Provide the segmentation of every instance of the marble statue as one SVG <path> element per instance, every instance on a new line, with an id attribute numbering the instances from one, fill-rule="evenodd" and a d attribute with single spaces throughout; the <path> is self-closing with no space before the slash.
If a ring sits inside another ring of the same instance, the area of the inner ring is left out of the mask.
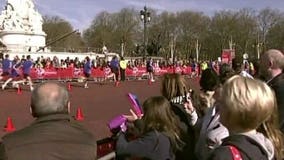
<path id="1" fill-rule="evenodd" d="M 35 9 L 34 0 L 6 0 L 6 4 L 4 9 L 1 13 L 0 18 L 0 40 L 5 46 L 7 51 L 12 52 L 33 52 L 46 45 L 46 35 L 42 29 L 43 20 L 41 14 Z"/>
<path id="2" fill-rule="evenodd" d="M 11 30 L 16 31 L 20 31 L 36 33 L 43 33 L 42 28 L 43 20 L 41 15 L 35 10 L 35 6 L 34 5 L 33 0 L 6 0 L 6 5 L 5 10 L 3 10 L 1 15 L 0 16 L 0 30 L 11 31 Z"/>

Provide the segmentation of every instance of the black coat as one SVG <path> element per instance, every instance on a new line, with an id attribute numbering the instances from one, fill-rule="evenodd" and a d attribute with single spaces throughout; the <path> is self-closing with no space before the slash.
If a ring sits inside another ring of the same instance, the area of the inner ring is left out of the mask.
<path id="1" fill-rule="evenodd" d="M 157 160 L 174 160 L 174 155 L 172 151 L 170 140 L 167 136 L 162 133 L 153 131 L 151 131 L 142 136 L 143 137 L 128 142 L 126 138 L 124 133 L 121 133 L 118 138 L 116 148 L 117 155 L 120 156 L 124 155 L 135 157 L 139 157 L 144 159 Z"/>
<path id="2" fill-rule="evenodd" d="M 93 136 L 93 135 L 72 119 L 68 115 L 62 114 L 57 114 L 55 115 L 50 115 L 36 119 L 34 123 L 29 126 L 24 128 L 20 130 L 7 135 L 2 138 L 2 143 L 0 147 L 0 159 L 19 160 L 42 160 L 46 159 L 51 160 L 96 160 L 96 141 Z"/>
<path id="3" fill-rule="evenodd" d="M 279 119 L 279 123 L 280 129 L 284 134 L 284 73 L 281 73 L 275 77 L 270 81 L 268 83 L 269 86 L 275 91 L 276 97 L 278 107 Z"/>
<path id="4" fill-rule="evenodd" d="M 172 103 L 171 106 L 172 111 L 175 113 L 179 122 L 179 127 L 181 130 L 181 139 L 184 143 L 185 144 L 181 150 L 177 151 L 175 155 L 177 160 L 194 160 L 196 159 L 194 151 L 195 145 L 195 133 L 194 128 L 190 125 L 189 120 L 190 122 L 190 118 L 188 114 L 184 109 L 183 105 L 179 104 L 176 104 Z"/>
<path id="5" fill-rule="evenodd" d="M 268 160 L 268 155 L 264 148 L 258 142 L 251 138 L 247 136 L 243 135 L 232 135 L 234 136 L 230 136 L 224 139 L 222 145 L 214 150 L 212 154 L 209 158 L 209 160 L 233 160 L 233 156 L 230 149 L 229 150 L 229 145 L 231 145 L 237 148 L 241 155 L 242 159 L 243 160 Z"/>
<path id="6" fill-rule="evenodd" d="M 175 152 L 175 159 L 178 160 L 195 160 L 196 158 L 195 153 L 194 155 L 195 139 L 195 135 L 193 127 L 190 125 L 189 120 L 190 122 L 190 118 L 189 116 L 184 109 L 183 105 L 179 104 L 176 104 L 172 103 L 171 105 L 171 109 L 174 113 L 175 114 L 178 121 L 179 127 L 181 130 L 181 136 L 180 134 L 181 139 L 184 143 L 182 149 Z M 141 120 L 136 120 L 135 123 L 135 128 L 134 135 L 141 135 L 142 129 L 144 125 L 143 121 Z"/>
<path id="7" fill-rule="evenodd" d="M 190 124 L 190 116 L 186 112 L 183 106 L 184 105 L 171 103 L 171 109 L 174 113 L 175 114 L 178 121 L 179 127 L 181 130 L 181 136 L 180 134 L 181 139 L 184 143 L 182 149 L 175 152 L 175 159 L 178 160 L 194 160 L 197 158 L 196 157 L 194 153 L 195 141 L 195 133 L 193 128 Z M 136 120 L 135 123 L 135 128 L 136 130 L 134 135 L 141 135 L 142 129 L 144 124 L 142 120 Z M 119 137 L 120 141 L 122 140 L 121 136 Z M 117 153 L 120 155 L 123 153 L 119 152 Z M 129 148 L 133 149 L 132 147 Z"/>

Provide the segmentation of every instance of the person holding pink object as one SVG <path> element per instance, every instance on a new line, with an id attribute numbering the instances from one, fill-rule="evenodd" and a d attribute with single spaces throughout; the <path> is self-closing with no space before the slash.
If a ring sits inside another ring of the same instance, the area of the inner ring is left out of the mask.
<path id="1" fill-rule="evenodd" d="M 180 138 L 180 130 L 177 124 L 177 120 L 174 115 L 170 108 L 170 104 L 168 100 L 161 96 L 148 98 L 143 105 L 144 114 L 141 118 L 143 125 L 142 131 L 142 135 L 136 139 L 128 142 L 125 133 L 121 132 L 118 137 L 116 148 L 116 152 L 118 156 L 123 156 L 127 155 L 131 157 L 135 157 L 144 158 L 152 160 L 175 160 L 175 152 L 181 148 L 183 144 Z M 141 117 L 138 117 L 133 111 L 131 116 L 125 116 L 129 122 L 130 121 L 136 120 Z"/>

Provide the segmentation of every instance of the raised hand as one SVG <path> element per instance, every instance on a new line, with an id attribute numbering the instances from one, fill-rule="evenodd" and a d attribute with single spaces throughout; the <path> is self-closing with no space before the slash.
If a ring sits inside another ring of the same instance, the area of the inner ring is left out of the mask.
<path id="1" fill-rule="evenodd" d="M 143 115 L 139 116 L 131 109 L 130 110 L 131 115 L 122 115 L 128 120 L 126 121 L 133 122 L 138 119 L 141 119 Z"/>

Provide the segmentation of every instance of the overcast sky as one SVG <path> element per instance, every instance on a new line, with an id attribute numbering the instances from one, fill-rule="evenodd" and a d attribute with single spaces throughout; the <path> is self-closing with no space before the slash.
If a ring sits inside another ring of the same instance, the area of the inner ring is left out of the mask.
<path id="1" fill-rule="evenodd" d="M 186 10 L 199 11 L 203 12 L 208 15 L 213 15 L 215 11 L 226 9 L 237 10 L 243 8 L 251 8 L 257 10 L 264 8 L 269 7 L 273 9 L 277 9 L 284 12 L 284 0 L 34 0 L 37 10 L 43 15 L 56 15 L 68 21 L 73 25 L 74 29 L 78 29 L 82 30 L 88 28 L 91 22 L 95 18 L 96 14 L 102 11 L 117 12 L 121 9 L 127 7 L 134 8 L 138 10 L 143 9 L 144 4 L 148 7 L 162 11 L 166 10 L 172 12 Z M 5 0 L 0 0 L 0 5 L 2 9 L 7 1 Z"/>

